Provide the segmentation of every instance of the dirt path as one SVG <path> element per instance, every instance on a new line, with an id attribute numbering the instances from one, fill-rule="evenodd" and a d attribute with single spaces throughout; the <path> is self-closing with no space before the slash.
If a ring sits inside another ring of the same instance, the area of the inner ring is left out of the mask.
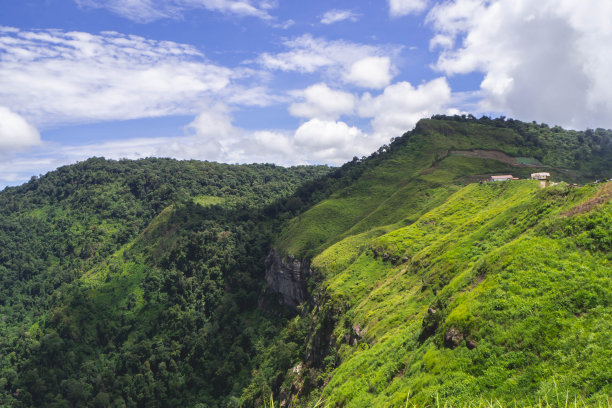
<path id="1" fill-rule="evenodd" d="M 527 165 L 519 163 L 516 158 L 508 155 L 500 151 L 488 150 L 480 150 L 476 149 L 470 151 L 456 150 L 449 152 L 452 154 L 468 157 L 491 159 L 499 161 L 513 166 L 528 167 L 537 167 L 537 165 Z"/>

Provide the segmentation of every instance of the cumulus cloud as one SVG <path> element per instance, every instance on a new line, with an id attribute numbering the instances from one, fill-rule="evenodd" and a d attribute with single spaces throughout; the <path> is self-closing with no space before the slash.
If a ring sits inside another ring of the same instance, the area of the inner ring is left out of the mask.
<path id="1" fill-rule="evenodd" d="M 297 102 L 290 105 L 289 112 L 294 116 L 308 118 L 323 118 L 336 119 L 343 114 L 349 114 L 353 112 L 355 105 L 355 96 L 347 92 L 330 89 L 325 83 L 320 83 L 309 87 L 304 90 L 293 92 L 294 97 L 305 100 L 302 102 Z"/>
<path id="2" fill-rule="evenodd" d="M 354 22 L 358 21 L 358 15 L 350 10 L 346 10 L 334 9 L 328 11 L 322 16 L 321 21 L 322 24 L 331 24 L 347 20 Z"/>
<path id="3" fill-rule="evenodd" d="M 372 88 L 376 89 L 383 88 L 391 82 L 393 76 L 391 72 L 391 62 L 389 57 L 367 57 L 354 62 L 351 66 L 346 76 L 347 81 L 358 85 L 365 88 Z"/>
<path id="4" fill-rule="evenodd" d="M 431 39 L 429 43 L 429 47 L 430 51 L 432 51 L 438 48 L 447 49 L 451 48 L 454 44 L 454 40 L 452 36 L 448 35 L 441 34 L 437 34 Z"/>
<path id="5" fill-rule="evenodd" d="M 227 68 L 213 64 L 191 46 L 167 41 L 155 41 L 136 36 L 127 36 L 112 32 L 107 32 L 97 35 L 80 32 L 64 32 L 57 30 L 23 31 L 6 29 L 0 32 L 0 104 L 5 104 L 38 126 L 42 125 L 127 119 L 196 113 L 201 109 L 202 99 L 228 91 L 232 78 L 238 74 Z"/>
<path id="6" fill-rule="evenodd" d="M 216 106 L 202 113 L 187 127 L 191 135 L 186 138 L 179 138 L 172 146 L 164 145 L 162 149 L 166 154 L 171 153 L 173 157 L 188 158 L 204 158 L 232 163 L 269 162 L 285 165 L 316 163 L 341 164 L 357 154 L 362 155 L 370 152 L 376 148 L 366 134 L 356 127 L 350 126 L 343 122 L 330 119 L 313 118 L 300 125 L 295 131 L 285 130 L 247 130 L 233 125 L 230 112 L 223 106 Z"/>
<path id="7" fill-rule="evenodd" d="M 292 71 L 302 73 L 313 73 L 317 71 L 323 71 L 330 79 L 340 78 L 345 82 L 360 86 L 364 83 L 363 72 L 367 68 L 376 70 L 378 82 L 393 70 L 391 61 L 400 51 L 400 47 L 388 46 L 378 46 L 359 44 L 340 40 L 329 41 L 306 34 L 294 39 L 285 41 L 284 45 L 290 50 L 276 54 L 264 53 L 259 58 L 259 63 L 271 70 Z M 355 68 L 355 72 L 351 75 L 354 65 L 360 61 Z M 388 68 L 385 74 L 384 68 Z"/>
<path id="8" fill-rule="evenodd" d="M 267 0 L 258 1 L 246 0 L 74 0 L 79 6 L 87 8 L 104 8 L 123 17 L 139 23 L 147 23 L 164 18 L 180 18 L 186 10 L 201 8 L 208 10 L 241 17 L 250 16 L 266 20 L 272 19 L 267 10 L 277 6 L 275 2 Z"/>
<path id="9" fill-rule="evenodd" d="M 406 131 L 411 130 L 419 119 L 438 113 L 454 113 L 448 107 L 451 102 L 451 90 L 445 78 L 441 77 L 415 87 L 408 82 L 399 82 L 386 87 L 382 94 L 374 97 L 368 93 L 364 94 L 359 105 L 359 114 L 364 117 L 372 117 L 371 125 L 377 140 L 381 143 L 387 142 L 390 138 L 402 135 Z"/>
<path id="10" fill-rule="evenodd" d="M 575 128 L 612 126 L 612 82 L 608 79 L 612 68 L 612 55 L 609 44 L 612 44 L 612 27 L 609 22 L 612 11 L 612 3 L 606 0 L 595 0 L 591 2 L 579 2 L 568 0 L 545 0 L 537 2 L 519 2 L 508 0 L 479 1 L 475 0 L 456 0 L 433 7 L 427 18 L 438 38 L 433 45 L 442 49 L 435 68 L 450 75 L 481 72 L 485 75 L 481 85 L 482 97 L 481 110 L 496 111 L 525 120 L 536 120 Z"/>
<path id="11" fill-rule="evenodd" d="M 20 149 L 40 144 L 41 142 L 40 136 L 38 131 L 35 127 L 31 125 L 22 117 L 4 106 L 0 106 L 0 152 L 9 150 Z"/>
<path id="12" fill-rule="evenodd" d="M 417 14 L 423 11 L 427 6 L 429 0 L 388 0 L 389 8 L 389 12 L 392 17 L 399 17 L 411 14 Z"/>
<path id="13" fill-rule="evenodd" d="M 277 162 L 283 162 L 288 163 L 287 159 L 290 157 L 295 157 L 295 148 L 290 137 L 283 133 L 265 130 L 253 132 L 254 143 L 264 148 L 268 155 L 282 155 L 285 159 Z M 298 161 L 291 164 L 299 164 L 306 163 L 306 161 L 296 160 Z"/>
<path id="14" fill-rule="evenodd" d="M 360 155 L 370 151 L 368 140 L 364 136 L 361 130 L 356 127 L 350 126 L 341 121 L 336 121 L 322 120 L 314 118 L 301 125 L 295 132 L 294 142 L 300 149 L 304 149 L 309 152 L 312 159 L 329 163 L 339 164 L 356 155 Z"/>

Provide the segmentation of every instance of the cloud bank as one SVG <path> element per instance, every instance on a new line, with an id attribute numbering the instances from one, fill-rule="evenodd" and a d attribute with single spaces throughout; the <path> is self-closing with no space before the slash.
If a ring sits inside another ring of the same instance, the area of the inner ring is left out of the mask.
<path id="1" fill-rule="evenodd" d="M 449 76 L 477 72 L 485 74 L 480 86 L 482 93 L 481 109 L 527 120 L 537 120 L 573 128 L 581 128 L 598 126 L 607 127 L 612 126 L 612 83 L 608 75 L 612 70 L 612 26 L 610 22 L 612 3 L 607 0 L 594 0 L 590 2 L 580 2 L 568 0 L 544 0 L 536 2 L 526 2 L 510 0 L 480 1 L 476 0 L 455 0 L 433 7 L 426 19 L 435 31 L 431 46 L 442 50 L 434 67 Z"/>
<path id="2" fill-rule="evenodd" d="M 237 72 L 210 62 L 198 51 L 190 46 L 167 41 L 157 41 L 110 32 L 95 35 L 81 32 L 64 32 L 57 30 L 23 31 L 3 27 L 0 31 L 0 101 L 10 101 L 12 109 L 37 125 L 43 125 L 116 120 L 196 113 L 206 96 L 227 91 L 233 78 L 239 76 Z"/>
<path id="3" fill-rule="evenodd" d="M 296 72 L 304 74 L 323 73 L 327 79 L 334 81 L 338 78 L 345 84 L 354 85 L 366 88 L 382 88 L 392 80 L 395 69 L 392 60 L 400 53 L 401 47 L 395 46 L 378 46 L 361 44 L 339 40 L 331 41 L 305 34 L 296 38 L 284 41 L 283 45 L 289 50 L 275 54 L 264 53 L 260 56 L 258 61 L 264 68 L 274 71 Z"/>

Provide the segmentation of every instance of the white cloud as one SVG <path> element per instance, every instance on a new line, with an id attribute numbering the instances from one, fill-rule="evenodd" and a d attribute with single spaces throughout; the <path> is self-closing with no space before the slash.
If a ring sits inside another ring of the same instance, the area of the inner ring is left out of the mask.
<path id="1" fill-rule="evenodd" d="M 37 145 L 41 143 L 40 135 L 37 129 L 31 125 L 22 117 L 4 106 L 0 106 L 0 153 L 4 151 L 19 149 Z"/>
<path id="2" fill-rule="evenodd" d="M 429 0 L 388 0 L 389 6 L 389 12 L 392 17 L 399 17 L 411 14 L 417 14 L 423 11 L 427 6 Z"/>
<path id="3" fill-rule="evenodd" d="M 330 89 L 325 83 L 320 83 L 309 87 L 302 91 L 293 92 L 294 96 L 304 100 L 304 101 L 291 104 L 288 111 L 294 116 L 308 118 L 323 118 L 336 119 L 343 114 L 349 114 L 354 111 L 355 103 L 355 96 L 346 92 Z"/>
<path id="4" fill-rule="evenodd" d="M 354 138 L 362 135 L 362 133 L 358 128 L 348 126 L 345 122 L 328 121 L 315 118 L 301 125 L 295 132 L 295 138 L 298 145 L 302 146 L 322 148 L 338 148 L 339 146 L 346 145 L 351 142 Z"/>
<path id="5" fill-rule="evenodd" d="M 234 126 L 229 112 L 224 106 L 217 106 L 199 115 L 188 127 L 192 134 L 186 138 L 178 138 L 172 147 L 165 145 L 160 150 L 175 157 L 184 158 L 203 158 L 231 163 L 272 162 L 283 165 L 313 163 L 341 164 L 356 155 L 366 154 L 377 148 L 361 130 L 339 121 L 314 118 L 302 124 L 293 132 L 285 130 L 260 130 L 252 131 Z"/>
<path id="6" fill-rule="evenodd" d="M 452 48 L 454 44 L 454 40 L 452 36 L 448 35 L 441 34 L 437 34 L 430 40 L 429 47 L 430 51 L 432 51 L 439 47 L 443 49 L 447 49 Z"/>
<path id="7" fill-rule="evenodd" d="M 345 82 L 358 84 L 363 83 L 363 78 L 358 71 L 355 76 L 351 76 L 351 70 L 354 64 L 359 61 L 378 61 L 378 68 L 385 64 L 379 63 L 385 58 L 389 60 L 389 67 L 387 73 L 393 69 L 391 62 L 400 51 L 400 47 L 388 46 L 378 46 L 359 44 L 340 40 L 330 41 L 320 38 L 315 38 L 308 34 L 283 42 L 289 51 L 274 54 L 264 53 L 259 58 L 259 62 L 268 69 L 272 70 L 291 71 L 303 73 L 312 73 L 322 70 L 330 80 L 340 78 Z M 380 79 L 383 74 L 378 73 Z M 375 58 L 370 60 L 366 58 Z"/>
<path id="8" fill-rule="evenodd" d="M 362 87 L 378 89 L 386 86 L 390 83 L 393 76 L 391 73 L 391 62 L 389 57 L 367 57 L 354 62 L 351 66 L 349 71 L 346 76 L 347 81 L 354 83 Z"/>
<path id="9" fill-rule="evenodd" d="M 480 1 L 476 0 L 457 0 L 434 7 L 426 18 L 438 35 L 448 38 L 436 64 L 437 69 L 450 75 L 481 72 L 485 75 L 481 85 L 483 98 L 481 110 L 496 111 L 525 120 L 536 120 L 575 128 L 612 126 L 612 82 L 609 78 L 612 67 L 612 55 L 609 44 L 612 44 L 612 26 L 609 21 L 612 11 L 612 3 L 607 0 L 594 0 L 590 2 L 580 2 L 569 0 L 545 0 L 537 2 L 520 2 L 509 0 Z"/>
<path id="10" fill-rule="evenodd" d="M 359 106 L 359 114 L 364 117 L 373 117 L 371 124 L 376 138 L 380 143 L 384 143 L 392 137 L 396 137 L 413 128 L 417 121 L 422 118 L 431 116 L 432 114 L 449 112 L 448 106 L 451 101 L 451 90 L 445 78 L 441 77 L 415 87 L 408 82 L 398 82 L 387 87 L 381 95 L 374 97 L 367 93 L 363 96 Z"/>
<path id="11" fill-rule="evenodd" d="M 371 152 L 368 140 L 359 128 L 350 126 L 343 122 L 339 121 L 331 121 L 314 118 L 303 124 L 295 131 L 294 142 L 301 150 L 306 150 L 309 154 L 310 160 L 322 161 L 328 163 L 339 164 L 346 161 L 351 157 Z"/>
<path id="12" fill-rule="evenodd" d="M 201 8 L 225 14 L 234 15 L 241 17 L 250 16 L 266 20 L 272 19 L 267 10 L 275 7 L 276 3 L 268 1 L 234 0 L 74 0 L 80 7 L 99 8 L 104 8 L 123 17 L 139 23 L 147 23 L 164 18 L 180 18 L 185 10 Z"/>
<path id="13" fill-rule="evenodd" d="M 38 126 L 53 124 L 115 120 L 195 113 L 201 109 L 202 99 L 225 92 L 226 98 L 232 78 L 239 75 L 230 69 L 210 63 L 193 47 L 173 42 L 150 40 L 140 37 L 108 32 L 97 35 L 79 32 L 64 32 L 58 30 L 18 31 L 0 33 L 0 102 Z"/>
<path id="14" fill-rule="evenodd" d="M 276 132 L 264 130 L 265 131 L 257 131 L 253 133 L 254 141 L 259 145 L 265 148 L 265 151 L 269 153 L 283 155 L 286 159 L 279 162 L 287 162 L 288 157 L 295 157 L 295 147 L 294 147 L 291 139 L 286 135 L 280 132 Z"/>
<path id="15" fill-rule="evenodd" d="M 347 20 L 354 22 L 358 21 L 358 16 L 353 11 L 349 10 L 332 9 L 328 11 L 322 16 L 321 21 L 322 24 L 331 24 Z"/>
<path id="16" fill-rule="evenodd" d="M 199 114 L 187 127 L 200 137 L 207 138 L 217 138 L 221 140 L 236 133 L 236 131 L 232 123 L 232 119 L 227 108 L 225 106 L 219 105 L 220 106 L 213 107 Z"/>

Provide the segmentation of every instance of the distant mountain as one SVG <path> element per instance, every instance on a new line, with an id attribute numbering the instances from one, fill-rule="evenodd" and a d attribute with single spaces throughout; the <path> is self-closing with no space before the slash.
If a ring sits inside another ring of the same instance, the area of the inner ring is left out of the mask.
<path id="1" fill-rule="evenodd" d="M 501 119 L 435 116 L 367 157 L 356 158 L 339 168 L 302 166 L 288 169 L 271 165 L 242 166 L 163 159 L 110 161 L 96 158 L 58 170 L 0 193 L 0 405 L 20 407 L 90 406 L 95 407 L 213 407 L 270 405 L 297 406 L 406 406 L 486 404 L 490 403 L 528 405 L 560 399 L 593 406 L 612 393 L 612 345 L 609 338 L 612 309 L 612 243 L 611 182 L 591 182 L 612 178 L 612 131 L 606 130 L 569 131 L 540 124 Z M 484 183 L 494 174 L 510 174 L 522 180 Z M 529 178 L 531 172 L 550 172 L 548 185 Z"/>

